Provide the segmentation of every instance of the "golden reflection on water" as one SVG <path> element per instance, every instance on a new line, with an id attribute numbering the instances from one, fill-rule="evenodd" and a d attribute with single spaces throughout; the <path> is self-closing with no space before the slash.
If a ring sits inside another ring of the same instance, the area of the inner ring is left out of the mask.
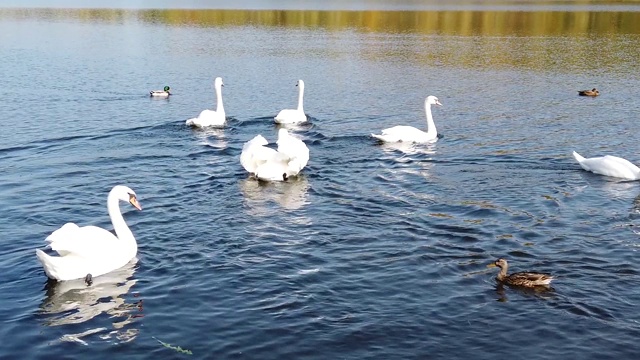
<path id="1" fill-rule="evenodd" d="M 102 21 L 119 23 L 129 21 L 135 21 L 173 25 L 187 25 L 209 27 L 234 26 L 244 26 L 248 25 L 266 27 L 305 28 L 317 28 L 329 30 L 352 30 L 374 32 L 440 34 L 467 36 L 501 36 L 510 35 L 533 36 L 564 36 L 594 34 L 640 34 L 640 12 L 608 11 L 498 11 L 457 10 L 435 11 L 348 11 L 324 10 L 320 11 L 282 10 L 186 10 L 182 9 L 160 10 L 84 9 L 0 9 L 0 18 L 20 17 L 49 19 L 64 18 L 71 18 L 83 21 Z"/>

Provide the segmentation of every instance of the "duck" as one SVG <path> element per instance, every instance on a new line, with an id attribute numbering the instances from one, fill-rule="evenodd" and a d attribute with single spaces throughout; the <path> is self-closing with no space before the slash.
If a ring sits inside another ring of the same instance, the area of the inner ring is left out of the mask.
<path id="1" fill-rule="evenodd" d="M 299 89 L 298 101 L 298 105 L 297 109 L 285 109 L 280 111 L 274 118 L 275 123 L 282 124 L 300 124 L 306 122 L 308 119 L 304 112 L 303 105 L 304 87 L 305 89 L 304 80 L 298 80 L 296 85 Z"/>
<path id="2" fill-rule="evenodd" d="M 246 171 L 259 180 L 266 181 L 285 181 L 293 176 L 297 176 L 306 165 L 309 159 L 309 149 L 303 141 L 290 134 L 287 129 L 280 128 L 278 132 L 277 150 L 266 146 L 270 143 L 261 135 L 258 135 L 244 144 L 242 152 L 240 156 L 240 163 Z"/>
<path id="3" fill-rule="evenodd" d="M 599 91 L 595 88 L 594 88 L 590 90 L 582 90 L 578 91 L 579 96 L 589 96 L 594 97 L 599 95 Z"/>
<path id="4" fill-rule="evenodd" d="M 509 285 L 527 287 L 545 286 L 549 285 L 554 278 L 552 275 L 546 273 L 528 272 L 517 272 L 509 275 L 507 274 L 508 268 L 508 264 L 507 260 L 503 258 L 499 258 L 494 262 L 486 266 L 489 267 L 496 267 L 500 268 L 500 271 L 496 277 L 496 281 Z"/>
<path id="5" fill-rule="evenodd" d="M 608 155 L 599 157 L 585 158 L 573 150 L 573 155 L 576 160 L 584 170 L 592 172 L 601 175 L 629 180 L 640 180 L 640 168 L 627 160 L 616 156 Z"/>
<path id="6" fill-rule="evenodd" d="M 150 96 L 153 97 L 168 97 L 171 95 L 169 86 L 164 86 L 163 90 L 154 90 L 150 91 Z"/>
<path id="7" fill-rule="evenodd" d="M 215 126 L 219 127 L 224 125 L 226 121 L 226 117 L 222 97 L 222 88 L 224 85 L 223 81 L 221 77 L 217 77 L 214 81 L 214 86 L 216 94 L 217 103 L 217 107 L 215 111 L 206 109 L 201 112 L 198 117 L 189 119 L 186 121 L 186 125 L 191 126 L 197 127 L 201 128 L 211 126 Z"/>
<path id="8" fill-rule="evenodd" d="M 110 191 L 107 198 L 107 206 L 115 234 L 103 228 L 95 226 L 79 226 L 74 223 L 67 223 L 50 234 L 45 240 L 53 251 L 57 252 L 58 256 L 51 256 L 40 249 L 36 249 L 36 255 L 48 277 L 55 280 L 60 281 L 83 279 L 89 284 L 97 277 L 121 268 L 135 258 L 137 254 L 137 244 L 136 239 L 124 220 L 118 202 L 127 202 L 137 209 L 142 210 L 141 206 L 137 199 L 136 193 L 129 187 L 122 185 L 116 185 Z"/>
<path id="9" fill-rule="evenodd" d="M 439 100 L 436 96 L 430 95 L 425 100 L 425 109 L 427 121 L 427 130 L 426 132 L 411 126 L 396 126 L 382 130 L 382 134 L 371 134 L 371 136 L 380 140 L 383 142 L 401 142 L 424 143 L 432 143 L 437 141 L 438 135 L 432 115 L 431 110 L 431 105 L 435 105 L 442 106 Z"/>

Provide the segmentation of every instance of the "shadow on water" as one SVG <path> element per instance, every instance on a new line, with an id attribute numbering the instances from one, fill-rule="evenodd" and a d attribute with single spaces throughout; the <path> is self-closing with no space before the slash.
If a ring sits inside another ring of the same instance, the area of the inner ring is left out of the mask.
<path id="1" fill-rule="evenodd" d="M 76 342 L 87 345 L 87 336 L 99 333 L 101 339 L 108 339 L 114 337 L 120 342 L 127 342 L 135 339 L 139 331 L 135 326 L 129 326 L 135 323 L 135 319 L 142 317 L 142 299 L 128 303 L 126 297 L 137 282 L 133 277 L 137 263 L 137 259 L 135 259 L 122 268 L 107 274 L 93 278 L 93 282 L 89 287 L 83 279 L 59 282 L 48 279 L 44 288 L 46 295 L 40 307 L 40 313 L 43 317 L 44 325 L 53 327 L 66 326 L 74 330 L 78 329 L 78 325 L 89 323 L 95 326 L 95 318 L 103 314 L 109 315 L 111 327 L 97 327 L 78 333 L 65 334 L 59 339 L 63 341 Z"/>

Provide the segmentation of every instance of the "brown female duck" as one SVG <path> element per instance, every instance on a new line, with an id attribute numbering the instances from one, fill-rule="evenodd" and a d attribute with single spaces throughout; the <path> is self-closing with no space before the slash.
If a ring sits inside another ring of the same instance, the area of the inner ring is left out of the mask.
<path id="1" fill-rule="evenodd" d="M 594 97 L 599 95 L 599 91 L 595 88 L 591 89 L 593 90 L 584 90 L 578 91 L 578 94 L 581 96 L 590 96 Z"/>
<path id="2" fill-rule="evenodd" d="M 527 287 L 544 286 L 549 285 L 554 278 L 550 274 L 530 272 L 519 272 L 507 275 L 508 268 L 508 264 L 506 260 L 501 258 L 486 267 L 496 267 L 500 268 L 500 271 L 496 277 L 497 281 L 510 285 Z"/>

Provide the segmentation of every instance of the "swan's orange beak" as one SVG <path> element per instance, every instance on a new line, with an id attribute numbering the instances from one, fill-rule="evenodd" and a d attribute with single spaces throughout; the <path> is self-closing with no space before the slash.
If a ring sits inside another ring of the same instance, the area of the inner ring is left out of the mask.
<path id="1" fill-rule="evenodd" d="M 137 199 L 134 195 L 131 195 L 129 200 L 130 204 L 136 208 L 136 209 L 141 210 L 143 210 L 142 209 Z"/>
<path id="2" fill-rule="evenodd" d="M 494 263 L 490 263 L 492 264 L 487 265 L 487 268 L 491 268 L 496 267 L 498 266 Z"/>

